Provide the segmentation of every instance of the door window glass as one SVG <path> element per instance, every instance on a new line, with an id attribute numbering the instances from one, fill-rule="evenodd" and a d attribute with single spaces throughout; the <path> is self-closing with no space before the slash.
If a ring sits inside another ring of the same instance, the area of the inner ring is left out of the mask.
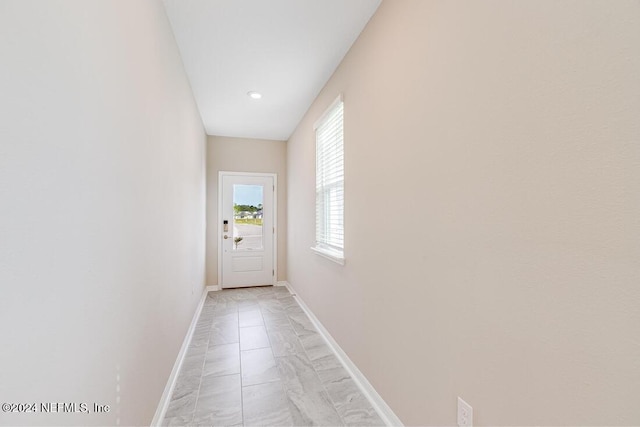
<path id="1" fill-rule="evenodd" d="M 233 191 L 234 214 L 233 229 L 233 246 L 234 250 L 263 250 L 263 186 L 257 185 L 233 184 Z"/>

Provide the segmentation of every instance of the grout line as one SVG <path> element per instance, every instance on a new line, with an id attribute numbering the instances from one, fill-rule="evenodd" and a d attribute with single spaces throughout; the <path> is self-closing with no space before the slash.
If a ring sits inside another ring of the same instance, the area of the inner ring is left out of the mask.
<path id="1" fill-rule="evenodd" d="M 336 414 L 342 422 L 343 425 L 347 425 L 339 411 L 335 403 L 325 385 L 319 376 L 318 372 L 305 347 L 300 339 L 300 336 L 294 331 L 294 333 L 306 357 L 309 361 L 311 367 L 316 378 L 329 399 Z M 294 297 L 297 306 L 302 309 L 298 302 L 296 298 Z M 312 324 L 315 333 L 319 334 L 315 326 Z M 304 315 L 308 319 L 311 323 L 311 321 L 305 311 Z"/>
<path id="2" fill-rule="evenodd" d="M 196 400 L 191 417 L 191 423 L 195 418 L 196 414 L 199 400 L 200 400 L 200 394 L 203 380 L 204 376 L 204 368 L 206 365 L 207 358 L 209 347 L 211 333 L 213 324 L 213 320 L 211 320 L 208 330 L 207 337 L 206 349 L 204 354 L 204 358 L 201 371 L 200 379 L 196 396 Z M 200 314 L 201 316 L 206 306 L 206 299 L 202 309 Z M 189 347 L 190 349 L 193 344 L 193 341 Z M 207 295 L 208 298 L 208 292 Z"/>
<path id="3" fill-rule="evenodd" d="M 278 381 L 280 384 L 280 388 L 286 400 L 286 409 L 288 412 L 290 420 L 293 420 L 293 415 L 289 406 L 290 402 L 290 398 L 286 388 L 284 379 L 280 370 L 277 358 L 275 355 L 269 331 L 266 326 L 266 322 L 263 315 L 262 311 L 262 307 L 260 307 L 261 316 L 263 317 L 263 321 L 265 329 L 269 343 L 269 347 L 274 360 L 275 365 L 278 375 Z M 279 305 L 283 310 L 286 315 L 286 311 L 279 300 L 276 298 L 273 300 L 277 301 Z M 291 326 L 288 316 L 286 316 L 289 324 Z"/>
<path id="4" fill-rule="evenodd" d="M 245 419 L 244 415 L 244 411 L 243 380 L 242 354 L 240 327 L 240 315 L 239 304 L 236 308 L 237 312 L 236 311 L 238 323 L 238 355 L 239 359 L 240 381 L 240 393 L 241 413 L 242 425 L 244 425 Z"/>
<path id="5" fill-rule="evenodd" d="M 368 401 L 386 426 L 404 426 L 402 422 L 370 383 L 364 375 L 352 361 L 306 304 L 302 298 L 296 297 L 298 303 L 331 350 L 340 362 L 360 391 Z"/>
<path id="6" fill-rule="evenodd" d="M 295 356 L 299 354 L 307 359 L 314 374 L 312 374 L 319 383 L 322 391 L 326 394 L 333 410 L 344 425 L 345 423 L 344 419 L 338 410 L 336 403 L 331 396 L 325 384 L 319 376 L 319 373 L 310 357 L 308 352 L 294 327 L 288 310 L 282 304 L 278 298 L 274 298 L 273 301 L 277 301 L 278 305 L 281 309 L 287 320 L 287 325 L 277 326 L 271 331 L 276 332 L 289 328 L 293 333 L 303 353 L 293 353 L 278 357 L 275 356 L 273 341 L 270 335 L 270 331 L 266 325 L 264 308 L 260 304 L 258 299 L 258 308 L 262 321 L 262 325 L 258 325 L 246 326 L 245 328 L 262 326 L 266 334 L 268 343 L 268 347 L 263 347 L 245 350 L 247 352 L 255 350 L 261 350 L 269 348 L 274 361 L 278 379 L 274 381 L 269 381 L 248 385 L 244 385 L 241 340 L 240 311 L 240 306 L 236 303 L 235 312 L 238 324 L 238 349 L 240 380 L 240 387 L 241 413 L 242 425 L 245 421 L 245 414 L 243 390 L 248 387 L 271 383 L 279 380 L 281 389 L 287 402 L 287 409 L 292 418 L 291 410 L 288 408 L 291 403 L 285 382 L 279 367 L 279 360 L 288 356 Z M 213 330 L 213 317 L 209 324 L 206 340 L 206 348 L 196 398 L 195 406 L 191 415 L 191 423 L 195 419 L 196 409 L 200 401 L 204 376 L 204 371 L 210 346 L 222 345 L 212 340 L 211 334 Z M 294 294 L 289 291 L 289 295 L 293 297 L 296 305 L 291 308 L 302 310 L 306 319 L 310 322 L 314 333 L 322 335 L 315 325 Z M 217 375 L 217 377 L 226 377 L 238 374 Z M 343 363 L 339 360 L 341 366 L 346 369 Z M 201 310 L 204 311 L 205 305 Z M 188 349 L 193 347 L 191 344 Z"/>
<path id="7" fill-rule="evenodd" d="M 163 424 L 167 418 L 166 415 L 172 402 L 179 376 L 182 371 L 184 362 L 193 338 L 194 333 L 205 305 L 207 299 L 208 293 L 205 288 L 202 294 L 182 344 L 164 390 L 157 407 L 153 418 L 151 422 L 151 426 L 157 426 Z"/>

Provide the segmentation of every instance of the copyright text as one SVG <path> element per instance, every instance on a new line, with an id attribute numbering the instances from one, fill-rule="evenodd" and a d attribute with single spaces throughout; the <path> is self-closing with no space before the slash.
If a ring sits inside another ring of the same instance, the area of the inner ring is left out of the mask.
<path id="1" fill-rule="evenodd" d="M 2 411 L 12 413 L 108 413 L 111 409 L 109 405 L 95 403 L 91 404 L 84 402 L 43 402 L 39 403 L 2 403 Z"/>

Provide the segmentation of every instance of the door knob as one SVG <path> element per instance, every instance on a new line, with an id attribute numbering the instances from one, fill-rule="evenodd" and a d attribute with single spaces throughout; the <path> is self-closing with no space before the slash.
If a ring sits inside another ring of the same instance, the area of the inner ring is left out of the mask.
<path id="1" fill-rule="evenodd" d="M 228 239 L 230 237 L 228 235 L 224 235 L 223 237 L 224 239 Z"/>

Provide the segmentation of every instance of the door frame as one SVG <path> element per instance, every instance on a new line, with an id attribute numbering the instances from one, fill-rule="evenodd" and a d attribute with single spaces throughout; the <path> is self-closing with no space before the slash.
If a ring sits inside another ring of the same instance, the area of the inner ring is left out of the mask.
<path id="1" fill-rule="evenodd" d="M 273 208 L 273 246 L 272 250 L 273 262 L 273 272 L 272 284 L 274 287 L 277 283 L 278 271 L 278 243 L 277 208 L 278 204 L 277 193 L 278 189 L 276 173 L 235 172 L 229 171 L 219 171 L 218 176 L 218 204 L 217 227 L 218 231 L 217 235 L 218 261 L 218 288 L 222 291 L 223 250 L 222 245 L 222 241 L 224 233 L 221 221 L 223 215 L 222 210 L 223 176 L 235 176 L 258 177 L 269 177 L 273 179 L 273 189 L 274 193 Z"/>

